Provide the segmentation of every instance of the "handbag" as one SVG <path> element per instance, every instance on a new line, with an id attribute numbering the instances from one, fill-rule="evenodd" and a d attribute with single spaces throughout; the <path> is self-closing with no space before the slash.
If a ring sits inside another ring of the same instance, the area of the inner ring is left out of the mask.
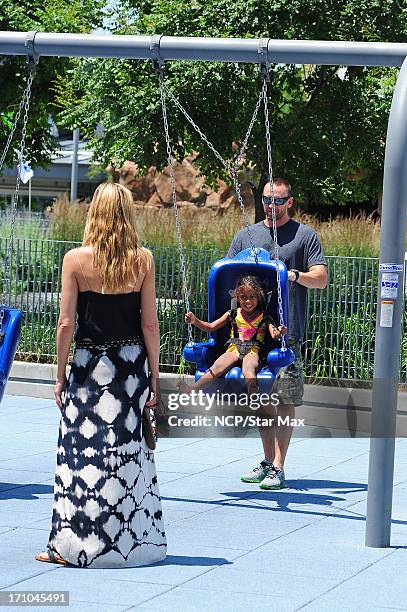
<path id="1" fill-rule="evenodd" d="M 147 445 L 150 450 L 155 450 L 157 441 L 156 422 L 154 413 L 154 409 L 151 407 L 145 406 L 142 413 L 142 435 Z"/>
<path id="2" fill-rule="evenodd" d="M 163 408 L 163 405 L 160 394 L 159 389 L 157 389 L 159 395 L 155 398 L 157 402 L 152 406 L 144 406 L 142 413 L 142 437 L 144 438 L 147 445 L 150 450 L 155 450 L 157 442 L 157 432 L 156 413 L 161 412 Z M 150 393 L 147 399 L 150 399 L 152 394 L 151 377 L 149 379 Z"/>

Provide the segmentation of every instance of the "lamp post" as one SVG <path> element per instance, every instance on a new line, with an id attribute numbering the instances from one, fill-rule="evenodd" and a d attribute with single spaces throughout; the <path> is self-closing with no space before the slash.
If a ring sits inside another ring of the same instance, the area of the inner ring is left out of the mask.
<path id="1" fill-rule="evenodd" d="M 80 132 L 79 128 L 75 128 L 73 131 L 73 143 L 72 158 L 71 177 L 71 181 L 70 200 L 72 204 L 77 200 L 78 174 L 78 152 Z"/>

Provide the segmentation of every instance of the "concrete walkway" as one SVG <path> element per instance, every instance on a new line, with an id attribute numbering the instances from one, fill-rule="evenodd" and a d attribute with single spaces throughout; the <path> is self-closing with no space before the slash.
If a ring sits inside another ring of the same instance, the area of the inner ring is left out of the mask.
<path id="1" fill-rule="evenodd" d="M 121 611 L 129 609 L 174 612 L 209 612 L 314 610 L 320 612 L 407 609 L 407 438 L 397 441 L 393 514 L 392 547 L 387 549 L 366 549 L 364 539 L 369 440 L 363 439 L 293 439 L 286 472 L 289 488 L 276 492 L 261 491 L 258 486 L 240 483 L 240 474 L 252 467 L 262 458 L 259 439 L 165 439 L 159 441 L 156 457 L 169 546 L 167 560 L 155 566 L 118 570 L 85 570 L 42 564 L 34 560 L 35 553 L 46 548 L 51 516 L 59 411 L 51 400 L 8 396 L 1 403 L 0 424 L 2 439 L 0 455 L 0 590 L 69 590 L 71 610 Z"/>

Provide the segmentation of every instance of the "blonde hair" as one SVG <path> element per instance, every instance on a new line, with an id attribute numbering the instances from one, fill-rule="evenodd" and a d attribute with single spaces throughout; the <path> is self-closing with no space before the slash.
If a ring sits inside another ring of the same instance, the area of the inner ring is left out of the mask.
<path id="1" fill-rule="evenodd" d="M 128 189 L 116 183 L 105 183 L 98 186 L 94 194 L 87 216 L 82 245 L 92 247 L 93 257 L 93 264 L 100 274 L 104 290 L 111 292 L 116 292 L 135 283 L 135 276 L 144 268 L 148 268 L 151 263 L 151 253 L 140 245 L 135 222 L 135 211 L 132 194 Z"/>

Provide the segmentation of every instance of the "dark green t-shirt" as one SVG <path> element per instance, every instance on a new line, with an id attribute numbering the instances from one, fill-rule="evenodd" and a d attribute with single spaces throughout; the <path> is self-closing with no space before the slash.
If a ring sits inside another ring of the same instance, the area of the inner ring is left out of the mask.
<path id="1" fill-rule="evenodd" d="M 279 247 L 279 257 L 286 265 L 288 269 L 297 269 L 306 273 L 312 265 L 326 265 L 326 261 L 318 235 L 311 227 L 291 219 L 286 223 L 277 229 L 277 240 Z M 304 338 L 306 310 L 307 288 L 295 282 L 289 282 L 289 310 L 288 335 L 289 339 L 300 341 Z M 255 247 L 266 249 L 273 257 L 274 251 L 274 245 L 272 228 L 267 227 L 262 221 L 249 227 Z M 247 229 L 243 228 L 235 236 L 229 249 L 227 256 L 232 257 L 243 250 L 251 247 Z"/>

